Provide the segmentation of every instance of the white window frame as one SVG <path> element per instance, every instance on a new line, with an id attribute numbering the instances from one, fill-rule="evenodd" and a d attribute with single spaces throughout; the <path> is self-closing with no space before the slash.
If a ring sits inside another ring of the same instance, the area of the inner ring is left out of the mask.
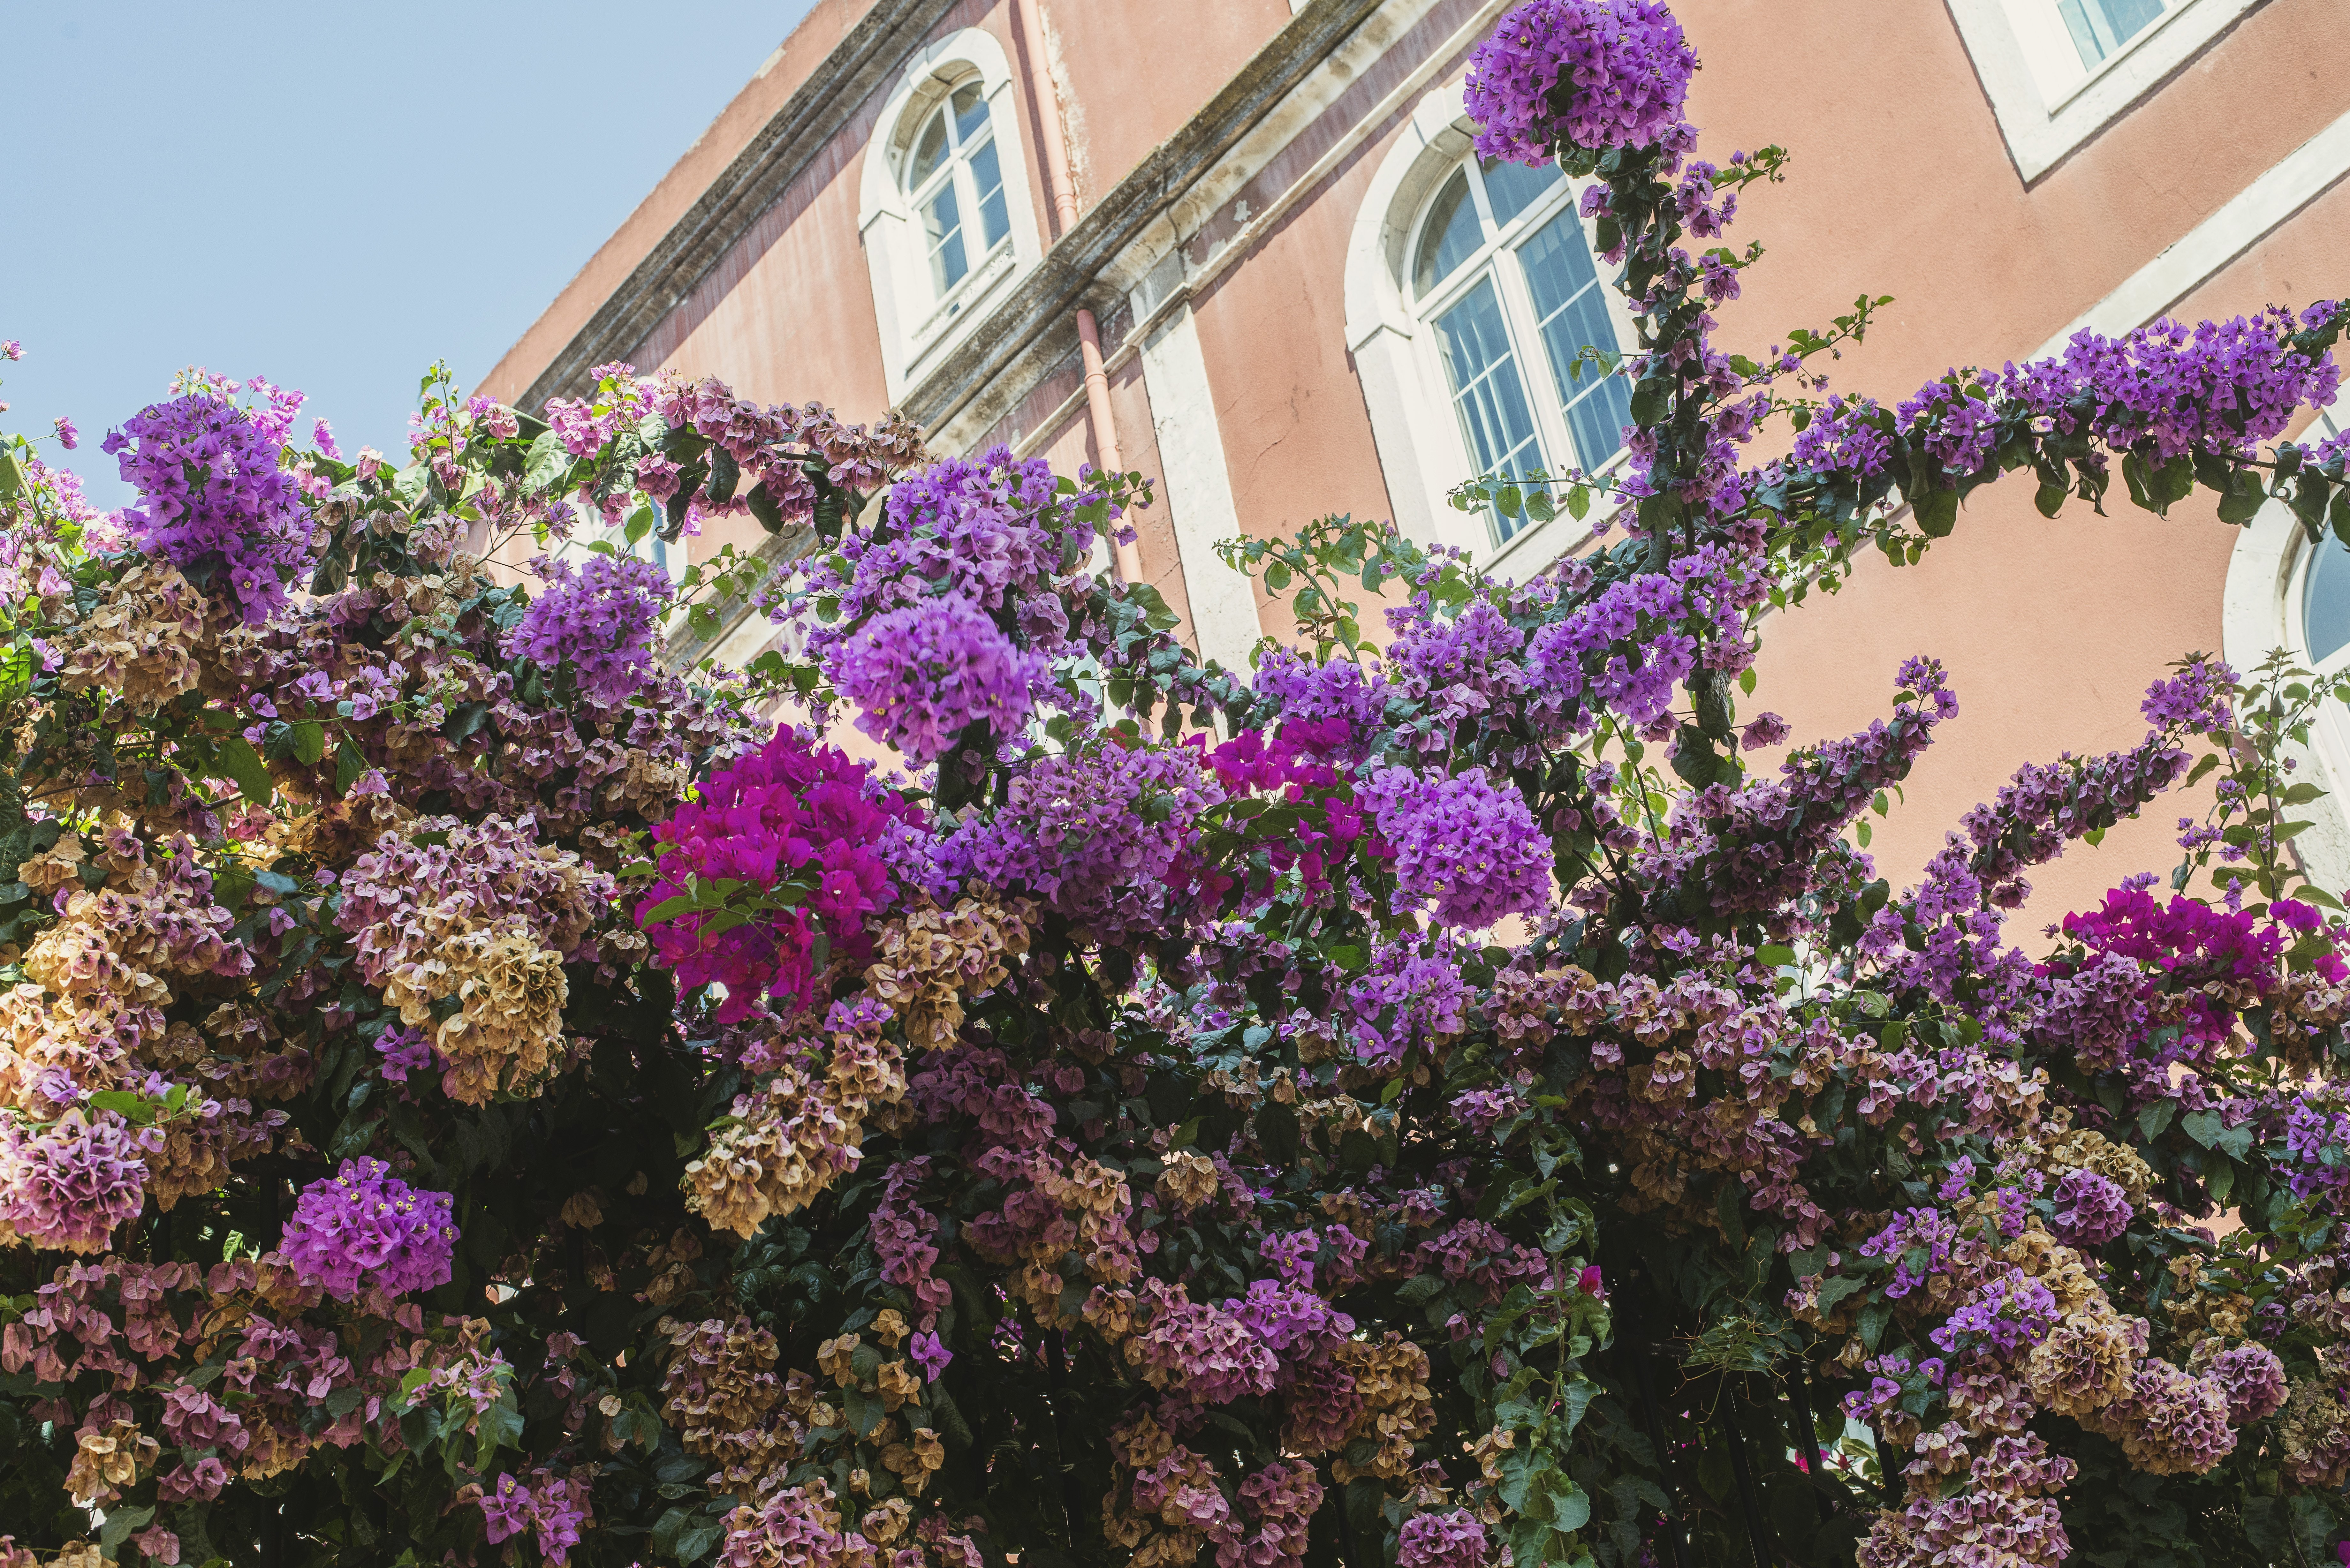
<path id="1" fill-rule="evenodd" d="M 1949 0 L 1950 8 L 2019 171 L 2028 185 L 2135 105 L 2147 91 L 2210 43 L 2262 0 L 2169 0 L 2165 13 L 2093 68 L 2084 67 L 2054 0 Z"/>
<path id="2" fill-rule="evenodd" d="M 1545 461 L 1555 472 L 1574 465 L 1573 446 L 1558 410 L 1543 345 L 1521 340 L 1534 318 L 1520 268 L 1492 265 L 1502 251 L 1523 242 L 1559 210 L 1577 203 L 1591 182 L 1565 178 L 1524 211 L 1501 239 L 1491 238 L 1422 302 L 1412 296 L 1410 269 L 1422 223 L 1446 179 L 1473 153 L 1474 123 L 1461 112 L 1461 86 L 1456 80 L 1427 93 L 1375 171 L 1350 236 L 1346 274 L 1347 337 L 1365 397 L 1396 521 L 1413 538 L 1469 549 L 1494 573 L 1510 577 L 1530 576 L 1591 536 L 1591 525 L 1616 509 L 1614 501 L 1595 493 L 1591 513 L 1579 524 L 1563 512 L 1546 524 L 1530 522 L 1506 541 L 1495 543 L 1484 513 L 1463 513 L 1450 504 L 1450 490 L 1476 474 L 1437 345 L 1433 321 L 1482 275 L 1495 277 L 1521 377 L 1534 409 Z M 1636 342 L 1628 306 L 1614 289 L 1592 244 L 1619 346 Z"/>
<path id="3" fill-rule="evenodd" d="M 2330 535 L 2314 546 L 2288 505 L 2272 500 L 2256 514 L 2230 555 L 2222 608 L 2222 658 L 2241 674 L 2248 673 L 2277 648 L 2286 649 L 2306 668 L 2318 668 L 2309 658 L 2302 615 L 2307 571 L 2314 548 L 2344 547 Z M 2313 826 L 2293 841 L 2305 871 L 2319 886 L 2336 894 L 2350 887 L 2350 711 L 2331 703 L 2320 707 L 2306 747 L 2287 744 L 2300 774 L 2325 788 L 2327 797 L 2312 815 Z M 2313 441 L 2338 431 L 2334 417 L 2324 414 L 2300 439 Z M 2350 649 L 2326 661 L 2330 670 L 2350 663 Z"/>
<path id="4" fill-rule="evenodd" d="M 952 33 L 927 46 L 909 63 L 879 110 L 861 169 L 858 226 L 872 284 L 888 397 L 896 403 L 986 316 L 985 304 L 1009 295 L 1015 280 L 1035 268 L 1043 253 L 1012 70 L 1001 42 L 983 27 Z M 920 216 L 904 179 L 918 137 L 957 88 L 976 81 L 986 104 L 1009 223 L 1008 237 L 983 253 L 979 246 L 981 220 L 963 151 L 950 156 L 948 178 L 956 181 L 969 270 L 942 297 L 935 287 Z"/>

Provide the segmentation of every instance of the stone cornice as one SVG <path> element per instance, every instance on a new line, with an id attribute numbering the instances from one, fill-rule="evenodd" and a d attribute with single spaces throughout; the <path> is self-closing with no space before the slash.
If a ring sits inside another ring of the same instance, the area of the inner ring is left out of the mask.
<path id="1" fill-rule="evenodd" d="M 586 389 L 590 367 L 628 356 L 676 308 L 876 91 L 882 88 L 951 9 L 955 0 L 878 0 L 702 193 L 531 384 L 518 406 L 537 409 L 550 396 L 576 396 Z"/>

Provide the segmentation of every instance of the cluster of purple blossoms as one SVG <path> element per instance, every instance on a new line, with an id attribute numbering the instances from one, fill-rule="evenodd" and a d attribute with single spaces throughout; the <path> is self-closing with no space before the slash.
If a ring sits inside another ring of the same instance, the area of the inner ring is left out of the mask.
<path id="1" fill-rule="evenodd" d="M 1559 140 L 1587 150 L 1665 144 L 1669 151 L 1683 151 L 1695 139 L 1681 119 L 1688 88 L 1698 62 L 1676 19 L 1659 0 L 1533 0 L 1511 12 L 1472 54 L 1463 96 L 1467 112 L 1481 123 L 1475 149 L 1481 156 L 1539 164 Z"/>
<path id="2" fill-rule="evenodd" d="M 1991 455 L 1998 437 L 1998 414 L 1991 405 L 1971 392 L 1966 377 L 1954 370 L 1939 381 L 1932 382 L 1898 408 L 1900 432 L 1914 439 L 1952 475 L 1969 475 L 1980 470 Z M 1854 439 L 1850 431 L 1837 433 L 1847 442 Z M 1864 427 L 1873 438 L 1878 433 L 1869 427 Z"/>
<path id="3" fill-rule="evenodd" d="M 275 406 L 256 414 L 205 389 L 149 406 L 106 437 L 101 450 L 118 459 L 120 478 L 140 492 L 140 505 L 121 514 L 135 547 L 192 574 L 209 567 L 223 574 L 248 624 L 264 620 L 286 604 L 287 587 L 312 555 L 312 526 L 295 476 L 280 466 L 284 429 Z"/>
<path id="4" fill-rule="evenodd" d="M 2158 462 L 2200 451 L 2240 454 L 2281 434 L 2299 406 L 2325 406 L 2338 390 L 2340 377 L 2330 353 L 2311 358 L 2290 342 L 2298 327 L 2329 321 L 2336 305 L 2327 300 L 2311 307 L 2299 321 L 2282 309 L 2189 327 L 2167 317 L 2116 339 L 2085 330 L 2074 336 L 2062 358 L 2006 368 L 2001 391 L 2059 431 L 2072 431 L 2085 415 L 2095 435 L 2116 451 L 2145 447 Z"/>
<path id="5" fill-rule="evenodd" d="M 1488 1543 L 1484 1528 L 1475 1515 L 1464 1509 L 1440 1512 L 1422 1512 L 1405 1521 L 1400 1530 L 1397 1559 L 1398 1568 L 1483 1568 L 1488 1559 Z"/>
<path id="6" fill-rule="evenodd" d="M 535 1532 L 539 1552 L 548 1563 L 567 1564 L 568 1550 L 579 1543 L 581 1529 L 589 1517 L 589 1488 L 577 1478 L 557 1478 L 536 1471 L 536 1482 L 517 1482 L 511 1473 L 499 1476 L 495 1490 L 478 1498 L 484 1520 L 486 1540 L 493 1545 L 527 1532 Z"/>
<path id="7" fill-rule="evenodd" d="M 1046 672 L 1045 659 L 1019 650 L 991 619 L 960 593 L 952 591 L 876 616 L 837 649 L 829 661 L 831 677 L 842 694 L 861 710 L 857 727 L 920 765 L 934 761 L 952 747 L 959 733 L 973 723 L 985 722 L 998 740 L 1017 734 L 1032 712 L 1031 686 Z"/>
<path id="8" fill-rule="evenodd" d="M 1884 1288 L 1884 1295 L 1894 1300 L 1908 1294 L 1949 1263 L 1951 1246 L 1959 1240 L 1957 1223 L 1939 1210 L 1921 1207 L 1897 1212 L 1889 1223 L 1860 1245 L 1862 1256 L 1893 1259 L 1896 1262 L 1895 1278 Z"/>
<path id="9" fill-rule="evenodd" d="M 2071 1246 L 2099 1247 L 2116 1239 L 2127 1230 L 2133 1211 L 2124 1188 L 2096 1171 L 2080 1168 L 2067 1173 L 2058 1183 L 2052 1196 L 2054 1205 L 2053 1228 L 2060 1240 Z"/>
<path id="10" fill-rule="evenodd" d="M 1223 1311 L 1244 1325 L 1277 1355 L 1296 1359 L 1354 1333 L 1354 1319 L 1332 1308 L 1325 1298 L 1287 1281 L 1260 1280 L 1252 1282 L 1244 1298 L 1228 1299 L 1222 1304 Z"/>
<path id="11" fill-rule="evenodd" d="M 1744 615 L 1769 592 L 1764 574 L 1734 552 L 1710 544 L 1673 563 L 1668 572 L 1644 575 L 1611 585 L 1565 618 L 1536 631 L 1528 648 L 1526 669 L 1539 700 L 1561 713 L 1572 730 L 1589 726 L 1592 710 L 1603 708 L 1638 727 L 1654 723 L 1669 712 L 1677 689 L 1699 666 L 1699 643 L 1690 623 L 1710 629 L 1705 659 L 1713 668 L 1735 672 L 1752 660 L 1743 635 Z"/>
<path id="12" fill-rule="evenodd" d="M 1398 890 L 1402 898 L 1416 905 L 1432 900 L 1437 919 L 1449 926 L 1471 929 L 1485 929 L 1508 915 L 1528 913 L 1542 907 L 1551 890 L 1549 847 L 1523 796 L 1513 787 L 1494 785 L 1482 766 L 1454 775 L 1428 777 L 1402 768 L 1379 769 L 1360 787 L 1361 797 L 1372 808 L 1381 835 L 1394 850 Z"/>
<path id="13" fill-rule="evenodd" d="M 1080 590 L 1089 586 L 1082 572 L 1094 545 L 1094 529 L 1078 513 L 1099 495 L 1090 492 L 1064 495 L 1044 459 L 1017 459 L 1000 446 L 976 459 L 951 458 L 901 477 L 889 491 L 884 525 L 869 531 L 850 530 L 831 557 L 808 574 L 807 597 L 837 606 L 829 622 L 808 621 L 808 652 L 823 659 L 868 618 L 951 591 L 993 617 L 1009 608 L 1022 642 L 1048 657 L 1068 646 L 1069 618 L 1059 579 L 1074 572 Z"/>
<path id="14" fill-rule="evenodd" d="M 1866 400 L 1851 402 L 1837 394 L 1814 414 L 1794 442 L 1791 459 L 1795 467 L 1823 473 L 1847 471 L 1864 477 L 1885 468 L 1892 451 L 1891 439 L 1877 421 L 1879 411 L 1874 403 Z"/>
<path id="15" fill-rule="evenodd" d="M 1040 895 L 1070 919 L 1135 929 L 1157 922 L 1166 910 L 1168 874 L 1190 838 L 1199 812 L 1222 798 L 1222 790 L 1201 770 L 1200 755 L 1192 750 L 1127 749 L 1112 741 L 1079 752 L 1045 755 L 1012 780 L 993 819 L 973 818 L 939 846 L 939 865 L 949 877 L 972 879 L 1005 891 L 1023 889 Z"/>
<path id="16" fill-rule="evenodd" d="M 1968 1335 L 1981 1340 L 2003 1358 L 2012 1358 L 2040 1341 L 2061 1314 L 2054 1294 L 2039 1280 L 2013 1270 L 1987 1282 L 1929 1337 L 1944 1353 L 1956 1354 Z"/>
<path id="17" fill-rule="evenodd" d="M 675 590 L 661 567 L 634 556 L 598 553 L 577 562 L 540 556 L 531 566 L 547 587 L 530 603 L 506 639 L 507 655 L 529 658 L 550 669 L 567 662 L 573 668 L 580 691 L 601 706 L 619 706 L 639 688 L 657 665 L 653 644 L 660 621 Z"/>
<path id="18" fill-rule="evenodd" d="M 412 1189 L 379 1159 L 346 1160 L 337 1177 L 311 1183 L 298 1197 L 279 1244 L 280 1254 L 301 1279 L 322 1287 L 336 1299 L 349 1301 L 369 1285 L 391 1296 L 437 1287 L 452 1279 L 453 1247 L 458 1232 L 452 1220 L 452 1199 L 448 1193 Z"/>
<path id="19" fill-rule="evenodd" d="M 1266 649 L 1256 669 L 1253 686 L 1260 696 L 1274 703 L 1285 725 L 1336 720 L 1344 722 L 1358 748 L 1382 723 L 1388 692 L 1387 680 L 1347 658 L 1316 665 L 1287 649 Z"/>
<path id="20" fill-rule="evenodd" d="M 2350 1185 L 2350 1113 L 2324 1111 L 2303 1100 L 2295 1100 L 2288 1113 L 2286 1129 L 2287 1153 L 2293 1164 L 2287 1177 L 2289 1186 L 2297 1198 L 2307 1198 L 2319 1191 L 2338 1192 Z"/>

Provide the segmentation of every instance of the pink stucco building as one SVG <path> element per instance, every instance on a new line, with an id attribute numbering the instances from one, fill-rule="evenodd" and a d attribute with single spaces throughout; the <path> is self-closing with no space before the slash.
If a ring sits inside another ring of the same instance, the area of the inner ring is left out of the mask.
<path id="1" fill-rule="evenodd" d="M 1139 560 L 1211 653 L 1232 662 L 1284 618 L 1213 555 L 1217 539 L 1283 532 L 1329 511 L 1392 517 L 1413 535 L 1469 545 L 1501 573 L 1529 573 L 1588 537 L 1566 518 L 1523 528 L 1445 505 L 1447 487 L 1492 464 L 1597 464 L 1614 450 L 1619 395 L 1568 361 L 1624 321 L 1594 264 L 1566 181 L 1475 164 L 1459 93 L 1468 51 L 1509 7 L 1498 0 L 823 0 L 494 370 L 485 389 L 533 407 L 608 359 L 720 377 L 761 401 L 821 400 L 852 420 L 901 409 L 945 452 L 1005 442 L 1068 469 L 1109 454 L 1159 481 Z M 2350 291 L 2350 27 L 2338 0 L 1686 0 L 1677 9 L 1704 63 L 1691 103 L 1707 158 L 1775 141 L 1794 154 L 1788 183 L 1750 192 L 1732 236 L 1771 252 L 1723 315 L 1730 341 L 1759 350 L 1875 293 L 1896 298 L 1837 374 L 1843 389 L 1898 398 L 1947 368 L 2035 356 L 2085 326 L 2116 333 L 2163 316 L 2225 316 Z M 1960 814 L 2022 762 L 2135 741 L 2137 693 L 2184 651 L 2221 650 L 2241 664 L 2282 643 L 2319 661 L 2350 660 L 2350 553 L 2309 551 L 2282 514 L 2232 529 L 2195 501 L 2163 520 L 2127 509 L 2042 520 L 2026 488 L 1979 493 L 1955 535 L 1916 567 L 1865 566 L 1843 592 L 1768 623 L 1758 699 L 1807 736 L 1846 732 L 1881 711 L 1898 660 L 1926 650 L 1951 666 L 1964 706 L 1875 846 L 1890 874 L 1912 874 Z M 2034 912 L 2077 907 L 2126 871 L 2170 865 L 2173 810 L 2159 809 L 2046 872 Z M 2303 840 L 2331 882 L 2350 881 L 2350 836 L 2330 817 Z M 2316 734 L 2314 762 L 2350 783 L 2350 725 Z M 756 651 L 769 629 L 737 619 L 711 646 L 730 659 Z"/>

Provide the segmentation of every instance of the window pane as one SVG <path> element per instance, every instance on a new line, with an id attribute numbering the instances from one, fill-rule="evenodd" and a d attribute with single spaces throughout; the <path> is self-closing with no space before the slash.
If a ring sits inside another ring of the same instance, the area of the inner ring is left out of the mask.
<path id="1" fill-rule="evenodd" d="M 1512 161 L 1492 160 L 1482 163 L 1489 203 L 1496 224 L 1508 224 L 1555 183 L 1561 175 L 1555 163 L 1536 168 Z"/>
<path id="2" fill-rule="evenodd" d="M 2165 0 L 2060 0 L 2059 8 L 2085 67 L 2094 67 L 2162 15 Z"/>
<path id="3" fill-rule="evenodd" d="M 1586 346 L 1615 352 L 1619 345 L 1580 220 L 1571 209 L 1556 215 L 1519 249 L 1556 391 L 1576 446 L 1576 462 L 1586 470 L 1596 469 L 1620 450 L 1622 427 L 1629 422 L 1628 389 L 1622 375 L 1604 375 L 1596 366 L 1577 357 Z"/>
<path id="4" fill-rule="evenodd" d="M 909 188 L 920 186 L 934 173 L 945 158 L 948 149 L 945 116 L 941 113 L 931 119 L 920 139 L 908 178 Z"/>
<path id="5" fill-rule="evenodd" d="M 1008 234 L 1009 221 L 996 145 L 991 138 L 968 157 L 982 221 L 983 250 L 991 250 Z"/>
<path id="6" fill-rule="evenodd" d="M 1425 294 L 1455 270 L 1483 243 L 1480 222 L 1471 199 L 1465 168 L 1456 171 L 1443 187 L 1430 212 L 1414 265 L 1415 292 Z"/>
<path id="7" fill-rule="evenodd" d="M 923 214 L 935 288 L 942 295 L 966 274 L 967 265 L 953 182 L 950 181 L 925 205 Z"/>
<path id="8" fill-rule="evenodd" d="M 2314 547 L 2306 575 L 2303 603 L 2303 626 L 2308 657 L 2313 663 L 2323 662 L 2350 645 L 2350 550 L 2329 540 Z"/>
<path id="9" fill-rule="evenodd" d="M 977 83 L 973 81 L 960 88 L 951 95 L 951 107 L 955 121 L 955 136 L 958 143 L 966 143 L 983 128 L 987 120 L 987 108 Z"/>
<path id="10" fill-rule="evenodd" d="M 1543 459 L 1523 384 L 1509 342 L 1492 279 L 1489 275 L 1435 322 L 1440 350 L 1471 457 L 1480 473 L 1524 475 L 1543 468 Z M 1494 516 L 1497 537 L 1506 540 L 1523 523 L 1522 515 Z"/>

